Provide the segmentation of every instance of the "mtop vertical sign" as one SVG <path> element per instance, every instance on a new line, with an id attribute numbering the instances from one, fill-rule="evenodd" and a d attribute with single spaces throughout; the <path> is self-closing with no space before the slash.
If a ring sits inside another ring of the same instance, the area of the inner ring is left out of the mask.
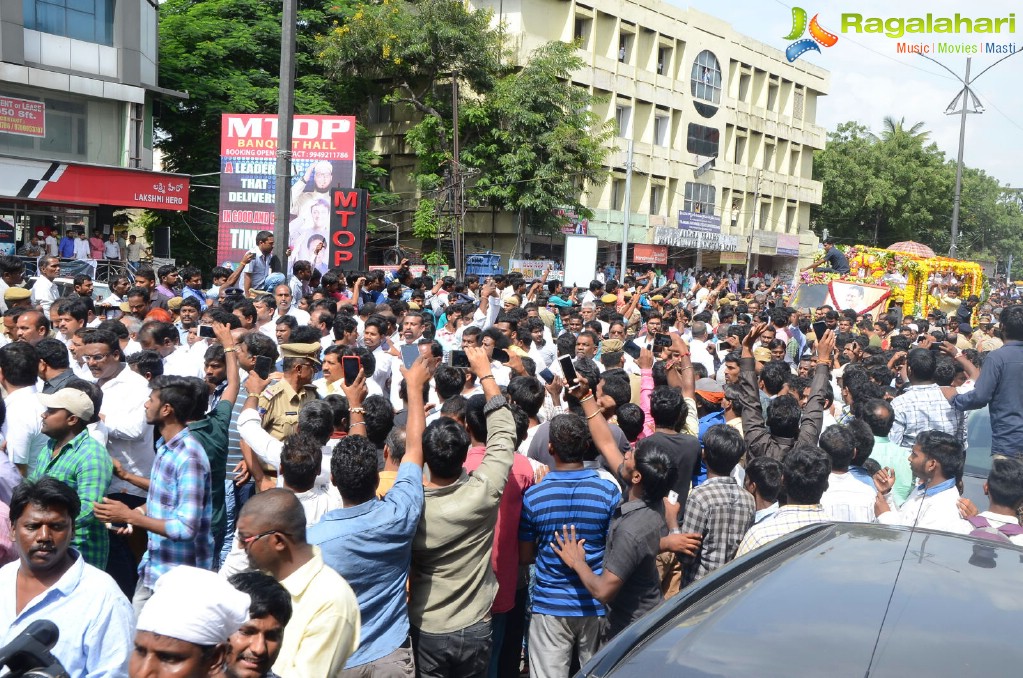
<path id="1" fill-rule="evenodd" d="M 329 268 L 330 230 L 333 190 L 354 187 L 355 167 L 355 118 L 339 116 L 294 116 L 292 149 L 291 206 L 289 221 L 289 244 L 293 249 L 291 261 L 306 260 L 323 273 Z M 262 230 L 276 231 L 274 221 L 278 119 L 276 115 L 260 115 L 224 114 L 222 118 L 220 206 L 217 258 L 219 263 L 236 262 L 255 245 L 255 235 Z"/>
<path id="2" fill-rule="evenodd" d="M 369 195 L 364 189 L 333 190 L 330 226 L 329 267 L 345 270 L 365 270 L 365 250 Z"/>

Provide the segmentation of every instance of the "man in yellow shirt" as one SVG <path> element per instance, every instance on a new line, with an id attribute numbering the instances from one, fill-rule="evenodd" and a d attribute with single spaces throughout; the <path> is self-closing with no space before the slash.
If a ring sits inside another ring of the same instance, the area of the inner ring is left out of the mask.
<path id="1" fill-rule="evenodd" d="M 273 671 L 284 678 L 296 678 L 337 676 L 359 645 L 361 620 L 357 599 L 349 584 L 335 571 L 324 564 L 319 548 L 306 542 L 306 517 L 301 505 L 292 491 L 275 488 L 255 495 L 246 503 L 238 519 L 238 537 L 252 565 L 272 576 L 284 586 L 292 596 L 293 612 Z"/>

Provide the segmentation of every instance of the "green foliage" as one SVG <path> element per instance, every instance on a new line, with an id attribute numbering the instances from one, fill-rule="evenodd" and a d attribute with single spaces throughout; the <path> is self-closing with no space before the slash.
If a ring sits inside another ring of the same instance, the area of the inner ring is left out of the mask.
<path id="1" fill-rule="evenodd" d="M 437 239 L 440 229 L 440 225 L 436 210 L 436 200 L 425 198 L 420 200 L 416 208 L 413 219 L 413 236 L 418 239 L 424 240 Z"/>
<path id="2" fill-rule="evenodd" d="M 823 182 L 822 204 L 812 209 L 812 220 L 818 233 L 827 228 L 840 242 L 874 244 L 883 247 L 902 240 L 914 240 L 929 245 L 938 253 L 948 252 L 955 181 L 955 159 L 947 159 L 934 143 L 927 144 L 929 134 L 920 123 L 907 127 L 905 121 L 886 116 L 881 134 L 876 135 L 857 122 L 842 123 L 828 135 L 827 148 L 814 154 L 814 178 Z M 964 167 L 960 217 L 958 257 L 969 259 L 1004 259 L 1011 250 L 1018 257 L 1023 251 L 1023 219 L 1019 207 L 997 180 L 980 170 Z"/>
<path id="3" fill-rule="evenodd" d="M 510 211 L 523 213 L 535 231 L 552 233 L 562 225 L 554 214 L 557 208 L 569 206 L 578 213 L 586 213 L 580 201 L 585 186 L 603 183 L 607 176 L 604 161 L 609 151 L 606 145 L 614 136 L 613 124 L 602 123 L 589 107 L 593 99 L 586 90 L 571 84 L 569 74 L 583 65 L 571 44 L 552 42 L 534 50 L 524 68 L 501 77 L 490 95 L 468 102 L 466 118 L 472 131 L 473 142 L 462 155 L 463 164 L 481 171 L 469 194 L 471 198 Z"/>
<path id="4" fill-rule="evenodd" d="M 425 252 L 423 255 L 423 261 L 428 266 L 442 266 L 448 263 L 444 254 L 439 250 L 434 250 L 429 252 Z"/>
<path id="5" fill-rule="evenodd" d="M 491 13 L 453 0 L 385 0 L 378 4 L 361 4 L 344 25 L 336 27 L 322 42 L 321 58 L 335 78 L 360 82 L 362 88 L 414 115 L 404 141 L 416 158 L 415 178 L 420 191 L 429 192 L 447 188 L 452 155 L 451 75 L 457 73 L 460 89 L 460 158 L 466 181 L 466 201 L 521 213 L 536 231 L 552 231 L 559 226 L 553 210 L 565 206 L 587 215 L 579 201 L 585 187 L 602 183 L 608 174 L 603 164 L 609 150 L 603 145 L 613 138 L 612 126 L 603 124 L 589 109 L 593 99 L 586 90 L 570 83 L 570 72 L 584 66 L 571 45 L 554 41 L 535 50 L 522 70 L 501 65 L 500 31 L 491 26 Z"/>

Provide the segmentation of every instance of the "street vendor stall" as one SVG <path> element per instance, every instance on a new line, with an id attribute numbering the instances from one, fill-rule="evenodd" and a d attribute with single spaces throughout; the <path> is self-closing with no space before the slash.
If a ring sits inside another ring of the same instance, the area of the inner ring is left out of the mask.
<path id="1" fill-rule="evenodd" d="M 961 298 L 976 295 L 982 299 L 986 296 L 983 268 L 977 263 L 936 256 L 927 257 L 913 252 L 880 249 L 861 245 L 839 246 L 848 259 L 851 271 L 846 275 L 815 272 L 802 272 L 799 286 L 794 292 L 793 303 L 803 308 L 803 302 L 823 296 L 825 303 L 839 309 L 849 308 L 850 300 L 858 301 L 853 310 L 876 317 L 881 313 L 897 306 L 901 307 L 903 315 L 922 317 L 931 309 L 939 307 L 940 301 L 934 293 L 937 286 L 957 285 L 961 288 Z M 816 286 L 827 286 L 825 291 Z M 803 289 L 810 286 L 817 290 Z"/>

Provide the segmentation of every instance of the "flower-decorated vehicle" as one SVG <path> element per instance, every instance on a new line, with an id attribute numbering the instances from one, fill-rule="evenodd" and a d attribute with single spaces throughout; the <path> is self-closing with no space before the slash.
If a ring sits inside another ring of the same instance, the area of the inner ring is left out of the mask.
<path id="1" fill-rule="evenodd" d="M 987 295 L 985 274 L 982 267 L 977 263 L 937 256 L 926 256 L 927 247 L 915 252 L 875 248 L 862 245 L 838 246 L 849 261 L 850 273 L 843 275 L 810 271 L 801 273 L 798 287 L 794 290 L 792 305 L 802 308 L 827 304 L 839 309 L 852 308 L 859 313 L 872 315 L 875 320 L 880 314 L 899 306 L 905 316 L 924 317 L 930 309 L 940 308 L 941 301 L 934 293 L 940 288 L 952 285 L 960 287 L 962 299 L 974 294 L 983 300 Z"/>

